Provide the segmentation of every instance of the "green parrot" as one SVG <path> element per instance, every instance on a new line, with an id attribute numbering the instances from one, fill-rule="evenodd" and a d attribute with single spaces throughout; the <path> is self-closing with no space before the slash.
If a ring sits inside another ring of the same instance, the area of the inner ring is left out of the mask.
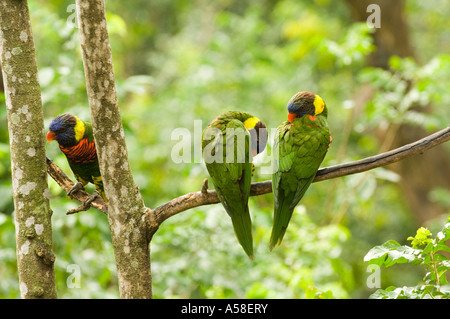
<path id="1" fill-rule="evenodd" d="M 271 250 L 275 246 L 280 244 L 286 231 L 294 209 L 301 199 L 312 182 L 327 152 L 332 139 L 329 130 L 327 120 L 327 108 L 322 98 L 315 94 L 308 92 L 298 92 L 289 101 L 287 105 L 288 113 L 288 121 L 283 122 L 277 129 L 274 139 L 273 156 L 274 170 L 272 182 L 274 201 L 274 216 L 269 248 Z"/>
<path id="2" fill-rule="evenodd" d="M 218 116 L 206 127 L 202 134 L 202 147 L 205 164 L 220 200 L 226 211 L 231 218 L 232 223 L 237 239 L 250 259 L 253 260 L 253 248 L 252 225 L 248 204 L 253 166 L 253 157 L 264 150 L 267 142 L 267 129 L 263 122 L 249 113 L 234 111 L 229 111 Z"/>
<path id="3" fill-rule="evenodd" d="M 57 141 L 61 150 L 65 155 L 68 161 L 70 167 L 75 177 L 78 182 L 74 186 L 68 193 L 68 195 L 90 183 L 94 184 L 97 192 L 101 195 L 105 202 L 107 201 L 105 194 L 97 157 L 93 131 L 91 123 L 82 121 L 75 116 L 68 114 L 62 114 L 53 119 L 49 127 L 49 131 L 47 137 L 48 142 L 55 140 Z"/>

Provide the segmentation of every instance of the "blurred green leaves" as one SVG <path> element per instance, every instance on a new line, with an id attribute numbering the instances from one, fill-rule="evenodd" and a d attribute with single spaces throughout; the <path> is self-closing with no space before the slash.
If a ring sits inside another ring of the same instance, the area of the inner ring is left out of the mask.
<path id="1" fill-rule="evenodd" d="M 349 229 L 339 225 L 319 226 L 313 223 L 302 206 L 297 208 L 292 218 L 292 225 L 286 235 L 286 245 L 275 249 L 272 253 L 268 253 L 268 237 L 271 218 L 269 209 L 257 212 L 252 197 L 250 210 L 254 212 L 255 262 L 250 262 L 237 244 L 229 218 L 223 208 L 217 204 L 209 209 L 203 208 L 181 214 L 166 221 L 161 227 L 163 232 L 154 238 L 152 244 L 152 271 L 159 276 L 153 277 L 156 298 L 188 298 L 204 296 L 208 298 L 230 298 L 237 295 L 247 298 L 306 298 L 307 290 L 324 291 L 332 290 L 335 298 L 348 298 L 347 290 L 354 286 L 352 267 L 341 258 L 342 243 L 350 239 Z M 170 260 L 170 264 L 165 264 L 163 260 Z M 207 245 L 202 244 L 207 238 Z"/>
<path id="2" fill-rule="evenodd" d="M 365 58 L 375 50 L 370 31 L 364 23 L 351 23 L 344 2 L 322 1 L 191 1 L 177 0 L 153 1 L 139 0 L 127 3 L 115 0 L 107 0 L 107 19 L 115 69 L 116 85 L 132 172 L 148 207 L 155 207 L 175 197 L 200 189 L 207 172 L 201 163 L 174 163 L 170 159 L 172 145 L 171 132 L 176 128 L 186 128 L 193 133 L 193 120 L 201 120 L 204 126 L 220 113 L 230 110 L 243 110 L 259 116 L 269 128 L 275 128 L 286 119 L 286 102 L 296 91 L 307 90 L 321 94 L 329 108 L 329 120 L 333 141 L 323 167 L 379 153 L 380 145 L 372 130 L 405 122 L 431 129 L 447 126 L 450 115 L 449 73 L 447 6 L 408 0 L 408 16 L 412 17 L 411 32 L 421 62 L 394 57 L 390 61 L 390 71 L 365 67 Z M 267 242 L 272 220 L 272 195 L 252 197 L 250 203 L 254 229 L 256 260 L 252 264 L 237 245 L 229 218 L 219 204 L 186 211 L 165 221 L 152 240 L 151 252 L 154 292 L 155 298 L 337 298 L 366 297 L 372 292 L 365 287 L 365 266 L 361 259 L 371 247 L 392 237 L 394 241 L 374 254 L 374 261 L 408 261 L 415 248 L 402 248 L 402 242 L 417 226 L 403 202 L 397 184 L 402 177 L 387 169 L 378 169 L 369 172 L 314 184 L 296 210 L 282 246 L 268 254 Z M 107 220 L 103 214 L 93 209 L 75 216 L 66 216 L 65 211 L 76 206 L 53 181 L 49 178 L 56 262 L 55 267 L 59 296 L 63 298 L 114 298 L 118 296 L 115 265 Z M 67 111 L 89 121 L 90 114 L 86 96 L 84 77 L 72 0 L 57 1 L 29 0 L 46 125 L 58 114 Z M 16 270 L 13 213 L 6 107 L 0 108 L 0 298 L 19 298 Z M 383 280 L 400 288 L 395 280 L 415 279 L 420 270 L 390 268 Z M 54 143 L 47 145 L 47 153 L 68 175 L 72 176 L 66 160 Z M 68 288 L 69 265 L 79 265 L 81 274 L 79 288 Z M 370 84 L 376 92 L 366 105 L 358 105 L 360 86 Z M 433 200 L 448 208 L 448 189 L 437 189 L 429 194 Z M 414 294 L 411 289 L 396 288 L 386 293 L 408 296 Z M 253 181 L 270 180 L 270 175 L 261 173 L 257 166 Z M 430 111 L 425 114 L 419 104 L 426 104 Z M 4 95 L 0 93 L 0 103 L 4 103 Z"/>
<path id="3" fill-rule="evenodd" d="M 411 298 L 415 299 L 430 298 L 450 298 L 450 289 L 448 289 L 448 282 L 446 276 L 450 268 L 450 262 L 448 258 L 444 253 L 450 251 L 450 247 L 447 243 L 450 238 L 450 216 L 440 232 L 438 232 L 435 238 L 431 238 L 432 234 L 428 229 L 421 227 L 418 229 L 414 237 L 407 237 L 411 242 L 412 248 L 405 245 L 401 245 L 395 241 L 391 240 L 379 246 L 373 248 L 364 256 L 364 261 L 381 266 L 389 267 L 395 264 L 406 263 L 410 263 L 414 265 L 424 265 L 428 271 L 423 280 L 425 282 L 414 287 L 406 287 L 398 288 L 391 286 L 384 290 L 380 289 L 370 296 L 371 298 L 392 299 Z"/>
<path id="4" fill-rule="evenodd" d="M 372 99 L 366 106 L 365 118 L 363 122 L 370 127 L 383 126 L 390 124 L 406 123 L 420 126 L 430 130 L 436 129 L 447 125 L 450 114 L 448 107 L 435 107 L 432 112 L 424 112 L 420 109 L 433 103 L 437 105 L 448 103 L 449 97 L 446 89 L 450 84 L 450 80 L 447 75 L 450 71 L 450 55 L 438 55 L 422 66 L 418 65 L 412 58 L 400 58 L 396 56 L 391 57 L 389 64 L 392 70 L 385 70 L 377 68 L 367 68 L 362 71 L 359 76 L 360 81 L 370 83 L 378 90 Z"/>
<path id="5" fill-rule="evenodd" d="M 339 42 L 328 40 L 322 41 L 322 47 L 319 47 L 322 51 L 327 52 L 335 58 L 336 63 L 339 67 L 365 63 L 364 59 L 369 53 L 374 51 L 375 49 L 371 35 L 373 32 L 373 28 L 369 28 L 366 23 L 354 23 L 345 34 L 342 40 Z"/>

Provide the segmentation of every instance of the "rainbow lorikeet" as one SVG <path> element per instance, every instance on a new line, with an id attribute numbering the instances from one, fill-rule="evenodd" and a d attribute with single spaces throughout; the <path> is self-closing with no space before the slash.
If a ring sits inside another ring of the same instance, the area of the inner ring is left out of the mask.
<path id="1" fill-rule="evenodd" d="M 220 200 L 231 219 L 236 236 L 239 242 L 248 256 L 253 260 L 253 247 L 252 224 L 248 206 L 248 201 L 250 190 L 253 165 L 252 161 L 254 156 L 263 151 L 267 142 L 267 133 L 266 126 L 257 118 L 247 112 L 229 111 L 218 116 L 206 127 L 202 134 L 202 147 L 205 164 Z"/>
<path id="2" fill-rule="evenodd" d="M 82 121 L 75 116 L 68 114 L 61 114 L 52 120 L 47 135 L 48 142 L 55 140 L 57 141 L 61 150 L 65 155 L 68 161 L 70 167 L 75 177 L 78 182 L 74 186 L 68 193 L 69 197 L 75 191 L 87 185 L 89 182 L 94 184 L 97 191 L 106 202 L 106 198 L 105 194 L 97 156 L 92 127 L 91 123 Z"/>
<path id="3" fill-rule="evenodd" d="M 328 150 L 331 141 L 331 137 L 327 121 L 327 108 L 322 98 L 315 94 L 308 92 L 298 92 L 289 101 L 287 105 L 288 113 L 288 121 L 283 122 L 277 129 L 274 139 L 274 170 L 272 182 L 274 201 L 274 217 L 269 249 L 280 244 L 286 231 L 294 209 L 301 199 L 312 182 Z"/>

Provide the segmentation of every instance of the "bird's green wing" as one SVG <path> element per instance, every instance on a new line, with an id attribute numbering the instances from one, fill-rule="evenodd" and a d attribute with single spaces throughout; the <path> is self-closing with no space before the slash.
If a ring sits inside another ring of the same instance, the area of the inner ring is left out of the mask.
<path id="1" fill-rule="evenodd" d="M 238 181 L 242 192 L 243 200 L 248 201 L 251 184 L 252 162 L 252 155 L 250 149 L 250 135 L 244 126 L 243 123 L 237 120 L 231 120 L 227 126 L 226 141 L 225 150 L 225 164 L 230 174 L 232 179 Z M 229 151 L 233 151 L 230 156 Z"/>
<path id="2" fill-rule="evenodd" d="M 231 218 L 236 237 L 249 257 L 253 260 L 253 249 L 252 224 L 248 207 L 248 201 L 251 183 L 251 158 L 249 154 L 250 146 L 250 136 L 240 120 L 230 119 L 225 125 L 220 127 L 222 134 L 222 146 L 223 154 L 222 163 L 213 162 L 209 163 L 204 161 L 219 198 L 228 214 Z M 204 142 L 204 149 L 206 145 Z"/>
<path id="3" fill-rule="evenodd" d="M 238 239 L 248 256 L 253 260 L 253 248 L 252 225 L 248 207 L 248 202 L 251 184 L 252 165 L 250 147 L 250 136 L 241 121 L 236 120 L 231 120 L 227 125 L 225 152 L 224 151 L 225 166 L 231 178 L 232 182 L 226 193 L 222 190 L 221 192 L 227 204 L 235 233 Z M 232 154 L 229 153 L 231 150 Z"/>
<path id="4" fill-rule="evenodd" d="M 83 122 L 85 127 L 85 132 L 83 137 L 88 139 L 90 143 L 91 142 L 94 141 L 93 128 L 91 123 L 89 122 Z"/>
<path id="5" fill-rule="evenodd" d="M 272 184 L 274 200 L 274 214 L 272 230 L 269 249 L 272 250 L 274 246 L 280 243 L 293 212 L 288 209 L 292 200 L 294 193 L 292 192 L 292 188 L 286 188 L 286 177 L 290 174 L 294 160 L 295 153 L 292 149 L 292 144 L 290 140 L 290 133 L 289 131 L 292 125 L 287 122 L 285 122 L 277 128 L 274 139 L 273 154 L 274 172 L 272 178 Z"/>
<path id="6" fill-rule="evenodd" d="M 289 208 L 293 210 L 302 198 L 312 182 L 324 158 L 328 148 L 329 142 L 328 128 L 326 131 L 322 130 L 312 130 L 305 135 L 296 135 L 297 141 L 294 141 L 295 156 L 293 166 L 294 171 L 297 178 L 297 184 L 295 194 L 292 200 L 291 206 Z"/>
<path id="7" fill-rule="evenodd" d="M 277 208 L 279 204 L 279 198 L 278 193 L 282 174 L 289 171 L 292 167 L 293 161 L 292 157 L 294 154 L 290 152 L 289 145 L 287 148 L 284 142 L 284 138 L 286 134 L 289 138 L 289 126 L 288 122 L 285 122 L 277 128 L 274 138 L 273 151 L 272 155 L 274 167 L 273 168 L 272 185 L 274 197 L 274 203 Z"/>
<path id="8" fill-rule="evenodd" d="M 326 153 L 329 143 L 329 132 L 327 127 L 319 128 L 312 128 L 302 124 L 299 120 L 294 124 L 284 123 L 278 130 L 278 136 L 276 136 L 276 141 L 279 152 L 278 170 L 273 175 L 274 209 L 274 218 L 271 238 L 270 241 L 270 249 L 280 244 L 290 221 L 294 208 L 302 198 L 312 182 L 319 167 Z"/>

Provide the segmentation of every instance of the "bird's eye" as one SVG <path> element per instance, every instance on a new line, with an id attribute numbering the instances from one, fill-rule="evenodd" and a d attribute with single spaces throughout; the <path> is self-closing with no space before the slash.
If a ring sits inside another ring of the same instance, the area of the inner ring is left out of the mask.
<path id="1" fill-rule="evenodd" d="M 66 131 L 66 127 L 65 129 L 64 127 L 60 129 L 59 132 L 60 133 L 62 133 Z"/>

